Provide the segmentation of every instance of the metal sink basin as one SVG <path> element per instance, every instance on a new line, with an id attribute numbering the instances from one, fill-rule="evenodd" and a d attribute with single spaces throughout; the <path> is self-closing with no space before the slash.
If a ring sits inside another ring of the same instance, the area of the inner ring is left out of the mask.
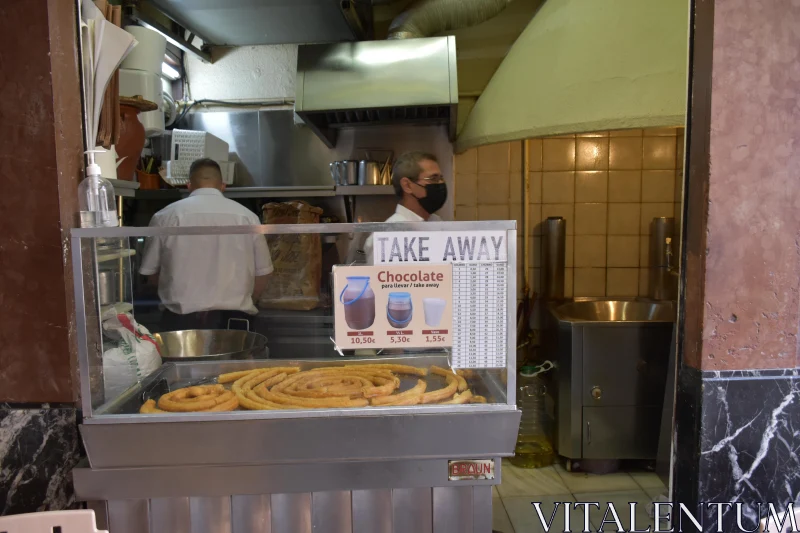
<path id="1" fill-rule="evenodd" d="M 660 301 L 585 299 L 559 305 L 552 311 L 559 320 L 569 322 L 673 322 L 676 317 L 675 305 L 671 302 Z"/>

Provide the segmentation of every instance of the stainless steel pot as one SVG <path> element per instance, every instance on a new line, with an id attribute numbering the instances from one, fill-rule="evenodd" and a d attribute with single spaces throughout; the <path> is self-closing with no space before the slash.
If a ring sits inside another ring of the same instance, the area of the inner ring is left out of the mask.
<path id="1" fill-rule="evenodd" d="M 98 276 L 98 295 L 99 305 L 103 306 L 113 304 L 119 302 L 118 291 L 117 277 L 114 271 L 108 270 L 100 270 Z"/>
<path id="2" fill-rule="evenodd" d="M 366 160 L 359 161 L 358 181 L 359 185 L 381 185 L 381 172 L 380 163 L 376 161 Z"/>
<path id="3" fill-rule="evenodd" d="M 161 350 L 162 360 L 166 362 L 195 361 L 266 358 L 268 354 L 267 347 L 267 338 L 263 335 L 251 332 L 238 330 L 185 330 L 153 334 Z"/>
<path id="4" fill-rule="evenodd" d="M 358 185 L 358 161 L 352 160 L 340 161 L 340 172 L 339 177 L 341 185 Z"/>
<path id="5" fill-rule="evenodd" d="M 332 179 L 335 185 L 339 185 L 340 184 L 339 177 L 339 163 L 338 161 L 336 162 L 331 162 L 329 165 Z"/>

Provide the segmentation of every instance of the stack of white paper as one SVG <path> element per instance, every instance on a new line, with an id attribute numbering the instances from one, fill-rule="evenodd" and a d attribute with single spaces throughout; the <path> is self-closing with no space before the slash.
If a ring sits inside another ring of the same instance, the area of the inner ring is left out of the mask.
<path id="1" fill-rule="evenodd" d="M 84 95 L 87 116 L 86 133 L 86 146 L 94 148 L 99 124 L 99 119 L 106 87 L 114 73 L 124 59 L 137 44 L 135 38 L 129 33 L 106 20 L 103 14 L 94 4 L 92 0 L 81 0 L 81 34 Z"/>

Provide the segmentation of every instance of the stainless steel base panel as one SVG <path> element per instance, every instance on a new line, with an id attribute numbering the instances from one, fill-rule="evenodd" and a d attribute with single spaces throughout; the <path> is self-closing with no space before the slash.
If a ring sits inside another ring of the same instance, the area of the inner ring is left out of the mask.
<path id="1" fill-rule="evenodd" d="M 95 510 L 99 527 L 114 533 L 477 533 L 491 533 L 492 515 L 492 485 L 500 483 L 500 458 L 496 456 L 496 477 L 492 480 L 448 482 L 447 461 L 439 459 L 380 462 L 271 465 L 111 469 L 91 470 L 86 463 L 73 470 L 76 495 Z"/>

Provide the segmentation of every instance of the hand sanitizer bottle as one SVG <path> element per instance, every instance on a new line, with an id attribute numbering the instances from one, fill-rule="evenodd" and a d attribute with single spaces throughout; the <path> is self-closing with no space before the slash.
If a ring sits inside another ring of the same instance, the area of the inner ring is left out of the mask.
<path id="1" fill-rule="evenodd" d="M 87 152 L 89 156 L 89 163 L 87 167 L 87 175 L 80 183 L 78 188 L 80 212 L 80 227 L 118 227 L 118 220 L 115 205 L 113 185 L 101 176 L 101 167 L 94 162 L 94 150 Z"/>

